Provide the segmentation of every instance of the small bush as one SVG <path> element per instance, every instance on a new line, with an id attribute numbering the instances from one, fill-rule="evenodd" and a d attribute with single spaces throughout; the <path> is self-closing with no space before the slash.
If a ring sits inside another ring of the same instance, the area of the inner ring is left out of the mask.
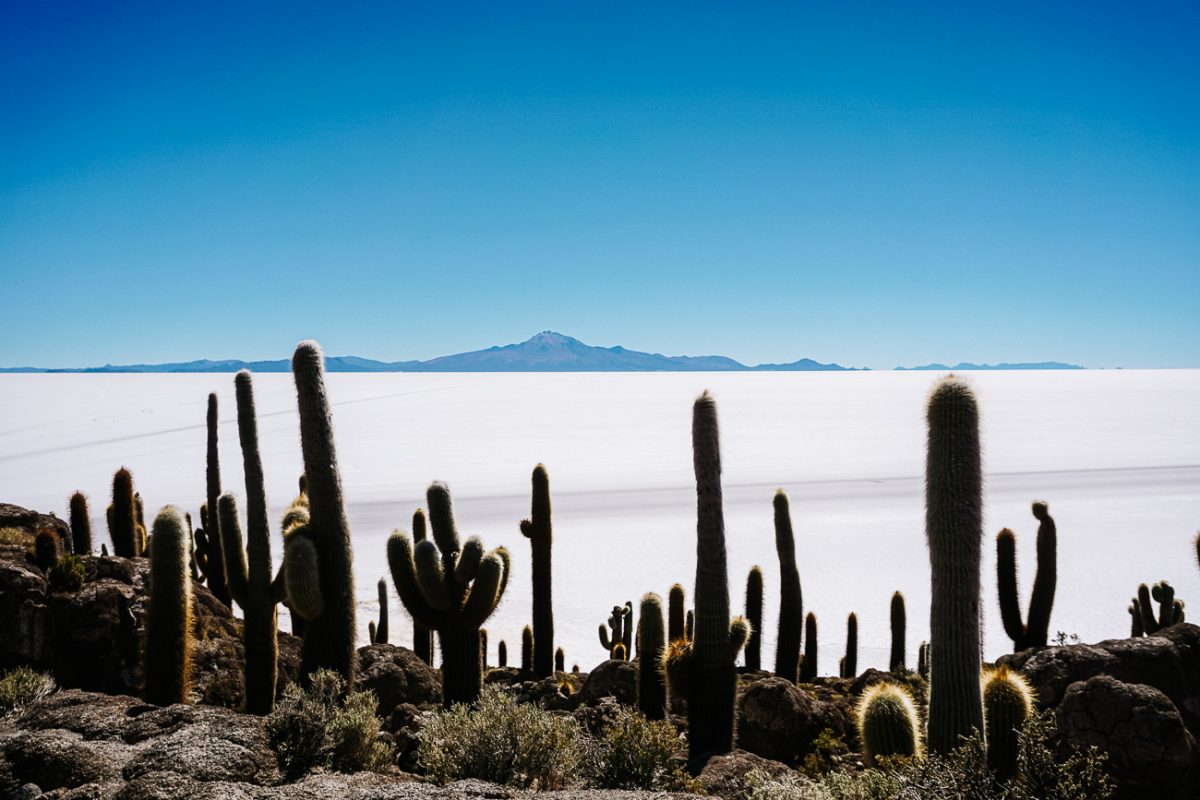
<path id="1" fill-rule="evenodd" d="M 422 731 L 418 751 L 418 761 L 428 777 L 440 783 L 466 778 L 475 778 L 499 784 L 540 790 L 562 788 L 577 782 L 584 757 L 584 745 L 579 727 L 573 718 L 556 715 L 529 704 L 519 705 L 499 687 L 484 686 L 475 708 L 460 704 L 434 715 Z"/>
<path id="2" fill-rule="evenodd" d="M 665 721 L 650 721 L 637 711 L 622 706 L 617 717 L 598 739 L 591 740 L 587 758 L 587 774 L 592 784 L 598 788 L 694 791 L 691 780 L 681 768 L 678 756 L 681 750 L 681 737 L 673 726 Z"/>
<path id="3" fill-rule="evenodd" d="M 49 583 L 54 591 L 79 591 L 84 583 L 88 578 L 88 572 L 84 561 L 79 557 L 72 554 L 64 554 L 50 570 L 48 574 Z"/>
<path id="4" fill-rule="evenodd" d="M 315 769 L 323 768 L 349 772 L 363 770 L 382 771 L 390 764 L 392 753 L 390 748 L 378 740 L 381 723 L 374 713 L 377 701 L 372 692 L 351 692 L 339 703 L 345 684 L 337 672 L 320 670 L 312 676 L 308 690 L 291 683 L 266 721 L 267 735 L 281 770 L 287 779 L 296 779 Z"/>
<path id="5" fill-rule="evenodd" d="M 31 547 L 34 542 L 34 536 L 21 529 L 10 527 L 0 527 L 0 545 L 16 545 L 24 547 Z"/>
<path id="6" fill-rule="evenodd" d="M 17 667 L 0 677 L 0 717 L 53 693 L 56 688 L 55 680 L 49 674 L 38 672 L 28 667 Z"/>

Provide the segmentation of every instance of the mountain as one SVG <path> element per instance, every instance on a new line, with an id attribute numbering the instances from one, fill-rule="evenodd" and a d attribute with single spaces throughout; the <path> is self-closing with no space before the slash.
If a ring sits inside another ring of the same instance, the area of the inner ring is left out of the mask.
<path id="1" fill-rule="evenodd" d="M 544 331 L 523 342 L 419 361 L 385 362 L 353 356 L 326 356 L 326 369 L 331 372 L 639 372 L 662 371 L 848 371 L 854 369 L 835 364 L 825 364 L 806 358 L 786 364 L 764 364 L 751 367 L 724 356 L 668 356 L 631 350 L 619 346 L 607 348 L 587 345 L 572 337 L 551 331 Z M 64 369 L 16 368 L 0 368 L 0 373 L 186 373 L 235 372 L 244 368 L 258 373 L 290 371 L 290 363 L 287 359 L 245 362 L 240 360 L 203 360 L 161 364 L 107 365 L 100 367 Z"/>
<path id="2" fill-rule="evenodd" d="M 919 370 L 948 371 L 1027 370 L 1077 370 L 1086 368 L 1078 365 L 1050 361 L 1048 362 L 1013 363 L 1002 363 L 994 365 L 962 362 L 952 367 L 938 363 L 912 367 L 899 366 L 894 369 L 898 371 Z"/>

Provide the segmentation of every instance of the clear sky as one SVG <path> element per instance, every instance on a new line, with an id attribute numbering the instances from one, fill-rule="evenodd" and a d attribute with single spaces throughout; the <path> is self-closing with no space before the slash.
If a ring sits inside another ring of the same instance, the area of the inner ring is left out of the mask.
<path id="1" fill-rule="evenodd" d="M 589 342 L 678 354 L 721 353 L 749 363 L 813 359 L 880 368 L 929 362 L 1062 360 L 1093 366 L 1200 366 L 1200 6 L 1196 3 L 927 3 L 540 3 L 60 2 L 4 0 L 0 4 L 0 365 L 70 366 L 215 358 L 282 358 L 300 338 L 315 337 L 331 352 L 391 360 L 421 358 L 521 340 L 546 328 Z"/>

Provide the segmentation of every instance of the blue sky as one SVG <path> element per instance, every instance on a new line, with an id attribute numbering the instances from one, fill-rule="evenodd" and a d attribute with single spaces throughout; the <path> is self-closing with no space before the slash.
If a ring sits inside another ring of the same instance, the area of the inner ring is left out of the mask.
<path id="1" fill-rule="evenodd" d="M 879 4 L 415 3 L 59 3 L 7 0 L 0 5 L 0 282 L 6 296 L 0 365 L 66 366 L 232 357 L 285 358 L 299 338 L 318 337 L 330 353 L 393 359 L 421 358 L 520 340 L 554 328 L 588 342 L 679 354 L 720 353 L 751 363 L 809 358 L 879 368 L 936 361 L 1064 360 L 1094 366 L 1200 366 L 1200 7 L 1195 3 Z"/>

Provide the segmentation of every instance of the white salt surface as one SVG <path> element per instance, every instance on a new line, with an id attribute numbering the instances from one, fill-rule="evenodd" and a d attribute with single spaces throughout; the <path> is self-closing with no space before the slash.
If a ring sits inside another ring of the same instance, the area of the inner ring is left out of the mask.
<path id="1" fill-rule="evenodd" d="M 739 613 L 746 573 L 753 563 L 763 566 L 766 586 L 763 664 L 772 665 L 779 582 L 770 501 L 777 486 L 790 494 L 805 607 L 820 618 L 821 673 L 833 673 L 844 647 L 846 614 L 857 611 L 860 627 L 859 670 L 887 661 L 889 596 L 898 588 L 908 597 L 908 661 L 928 634 L 929 570 L 923 530 L 924 400 L 936 373 L 605 374 L 333 374 L 328 377 L 340 464 L 354 539 L 359 641 L 377 612 L 375 581 L 387 573 L 385 541 L 392 528 L 407 528 L 430 480 L 446 480 L 453 492 L 460 531 L 511 550 L 515 568 L 503 605 L 489 623 L 492 664 L 501 638 L 516 657 L 521 628 L 530 618 L 529 548 L 516 523 L 529 513 L 529 471 L 540 461 L 549 468 L 554 509 L 555 639 L 586 670 L 604 657 L 595 632 L 612 606 L 681 581 L 692 598 L 696 525 L 689 430 L 691 402 L 706 387 L 716 396 L 720 416 L 731 595 Z M 1139 583 L 1167 579 L 1200 610 L 1200 573 L 1192 543 L 1200 516 L 1200 370 L 972 373 L 981 404 L 987 478 L 983 575 L 986 656 L 993 659 L 1011 647 L 999 622 L 994 576 L 994 534 L 1005 525 L 1017 532 L 1023 607 L 1035 569 L 1032 499 L 1046 499 L 1059 526 L 1059 580 L 1051 628 L 1089 641 L 1128 635 L 1128 601 Z M 205 495 L 205 404 L 208 391 L 220 394 L 223 487 L 244 499 L 231 374 L 207 375 L 0 375 L 0 500 L 66 516 L 66 497 L 77 488 L 91 496 L 98 547 L 113 470 L 128 465 L 151 513 L 168 502 L 196 513 Z M 262 452 L 274 524 L 293 495 L 301 464 L 294 388 L 289 374 L 255 376 Z M 412 629 L 393 590 L 390 596 L 391 641 L 410 646 Z"/>

